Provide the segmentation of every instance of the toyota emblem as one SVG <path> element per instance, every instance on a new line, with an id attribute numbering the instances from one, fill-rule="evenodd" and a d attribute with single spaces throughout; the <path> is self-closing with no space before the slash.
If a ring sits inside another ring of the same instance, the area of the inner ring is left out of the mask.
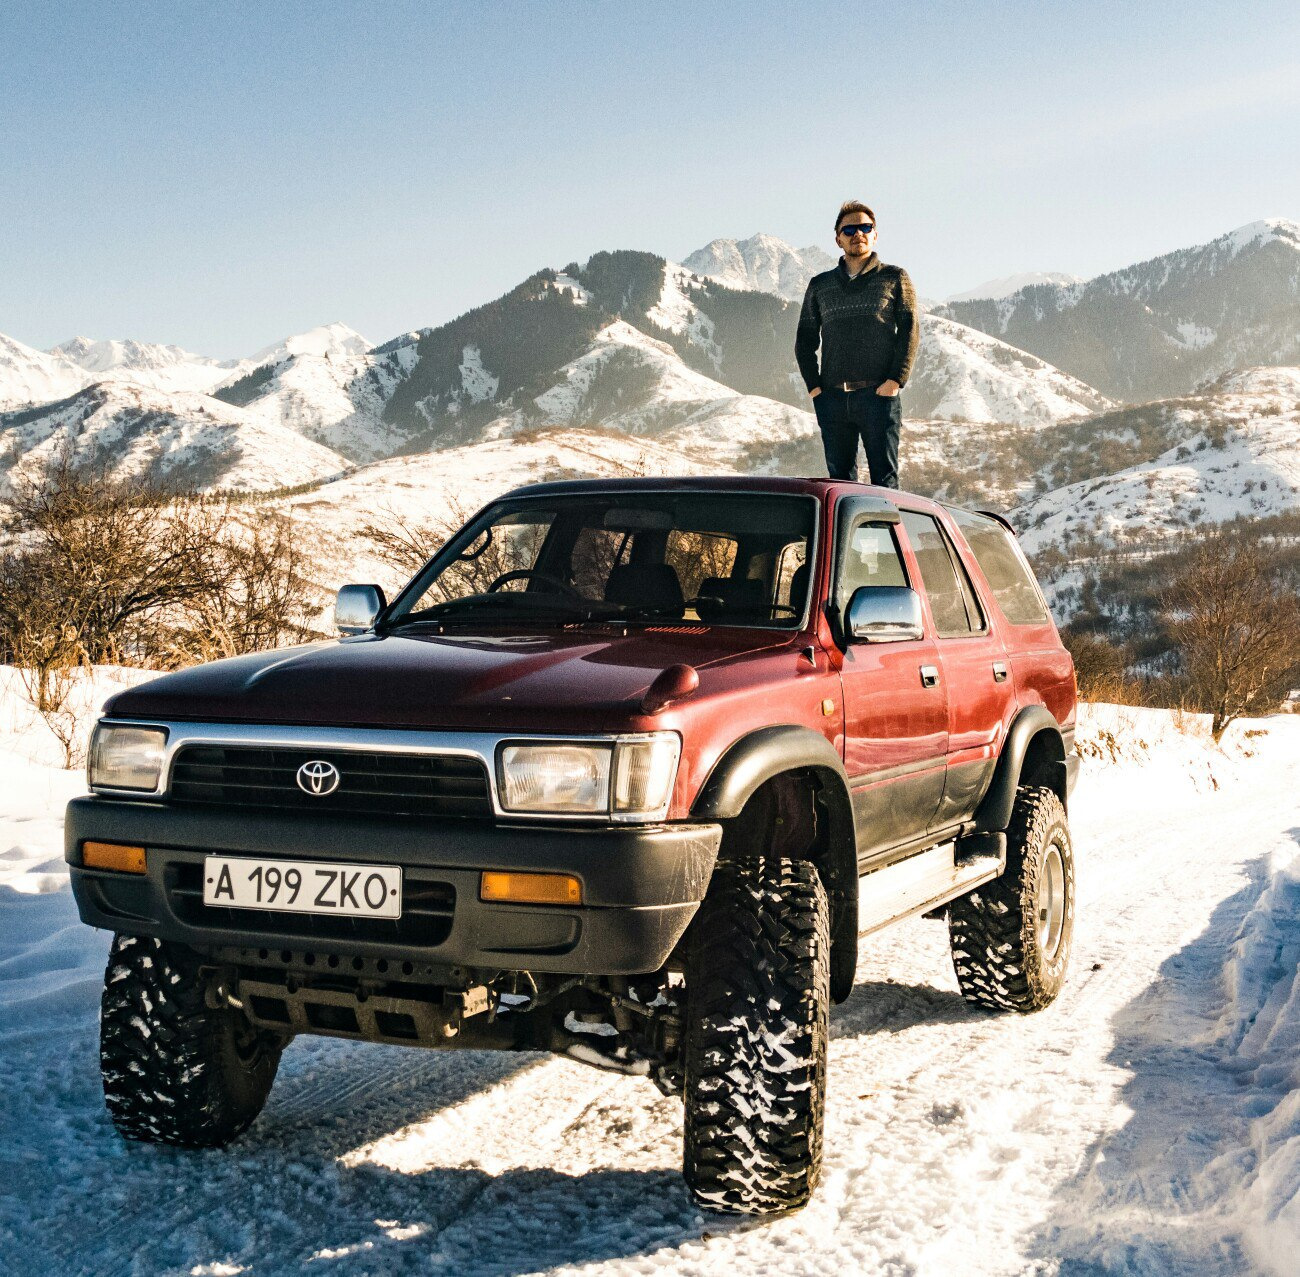
<path id="1" fill-rule="evenodd" d="M 305 792 L 317 796 L 322 796 L 333 792 L 339 785 L 341 778 L 338 769 L 330 763 L 322 760 L 312 760 L 300 765 L 296 778 L 298 786 Z"/>

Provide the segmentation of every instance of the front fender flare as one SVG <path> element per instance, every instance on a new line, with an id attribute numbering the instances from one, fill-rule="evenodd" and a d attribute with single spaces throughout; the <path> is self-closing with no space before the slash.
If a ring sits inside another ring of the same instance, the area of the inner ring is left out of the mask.
<path id="1" fill-rule="evenodd" d="M 833 772 L 841 780 L 846 798 L 849 790 L 848 779 L 840 754 L 825 737 L 805 727 L 794 725 L 776 725 L 758 729 L 734 742 L 717 761 L 700 791 L 692 810 L 692 819 L 726 819 L 738 816 L 749 799 L 761 785 L 782 773 L 812 768 Z"/>
<path id="2" fill-rule="evenodd" d="M 740 816 L 747 803 L 764 784 L 784 774 L 803 773 L 815 779 L 817 808 L 822 823 L 813 857 L 828 894 L 831 911 L 831 997 L 836 1002 L 844 1001 L 852 990 L 856 965 L 858 930 L 858 870 L 855 831 L 848 778 L 838 751 L 826 738 L 803 726 L 777 725 L 756 730 L 732 744 L 714 766 L 697 799 L 691 816 L 703 820 L 729 820 Z"/>

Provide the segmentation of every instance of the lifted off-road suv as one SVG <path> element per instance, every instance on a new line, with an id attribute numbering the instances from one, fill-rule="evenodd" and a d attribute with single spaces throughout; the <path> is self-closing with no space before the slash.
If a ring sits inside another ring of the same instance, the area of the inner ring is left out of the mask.
<path id="1" fill-rule="evenodd" d="M 389 605 L 374 586 L 348 586 L 338 597 L 340 640 L 240 657 L 172 674 L 115 696 L 95 734 L 89 766 L 91 795 L 69 805 L 65 846 L 82 919 L 114 933 L 101 1014 L 106 1104 L 123 1136 L 190 1147 L 223 1145 L 246 1130 L 264 1104 L 286 1042 L 303 1032 L 425 1047 L 552 1051 L 650 1080 L 684 1100 L 684 1176 L 703 1205 L 756 1213 L 804 1204 L 819 1178 L 829 1007 L 852 990 L 859 937 L 914 913 L 947 918 L 957 980 L 968 1001 L 993 1009 L 1034 1012 L 1058 995 L 1071 948 L 1075 875 L 1064 807 L 1076 773 L 1074 672 L 1012 533 L 999 519 L 855 484 L 814 480 L 675 479 L 543 484 L 513 492 L 477 515 Z"/>

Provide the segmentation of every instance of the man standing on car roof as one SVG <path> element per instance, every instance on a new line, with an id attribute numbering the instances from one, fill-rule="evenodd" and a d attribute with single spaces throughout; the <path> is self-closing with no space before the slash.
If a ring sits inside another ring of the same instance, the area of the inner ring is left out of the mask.
<path id="1" fill-rule="evenodd" d="M 900 392 L 911 371 L 919 339 L 915 293 L 906 270 L 881 262 L 875 251 L 877 235 L 875 214 L 859 200 L 844 202 L 835 221 L 836 241 L 843 254 L 837 266 L 810 279 L 798 324 L 795 349 L 797 364 L 813 400 L 830 478 L 856 480 L 858 439 L 864 445 L 871 483 L 886 487 L 898 488 L 898 452 L 901 417 Z"/>

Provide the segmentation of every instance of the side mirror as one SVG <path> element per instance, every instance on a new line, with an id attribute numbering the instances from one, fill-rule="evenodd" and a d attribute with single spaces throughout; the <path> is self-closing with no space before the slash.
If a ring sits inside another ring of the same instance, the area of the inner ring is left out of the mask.
<path id="1" fill-rule="evenodd" d="M 862 586 L 854 591 L 848 606 L 847 628 L 850 639 L 871 642 L 919 641 L 924 636 L 920 599 L 915 590 L 900 586 Z"/>
<path id="2" fill-rule="evenodd" d="M 335 609 L 335 627 L 341 635 L 354 635 L 366 632 L 372 628 L 375 620 L 386 604 L 384 593 L 381 588 L 373 584 L 349 584 L 338 590 Z"/>

